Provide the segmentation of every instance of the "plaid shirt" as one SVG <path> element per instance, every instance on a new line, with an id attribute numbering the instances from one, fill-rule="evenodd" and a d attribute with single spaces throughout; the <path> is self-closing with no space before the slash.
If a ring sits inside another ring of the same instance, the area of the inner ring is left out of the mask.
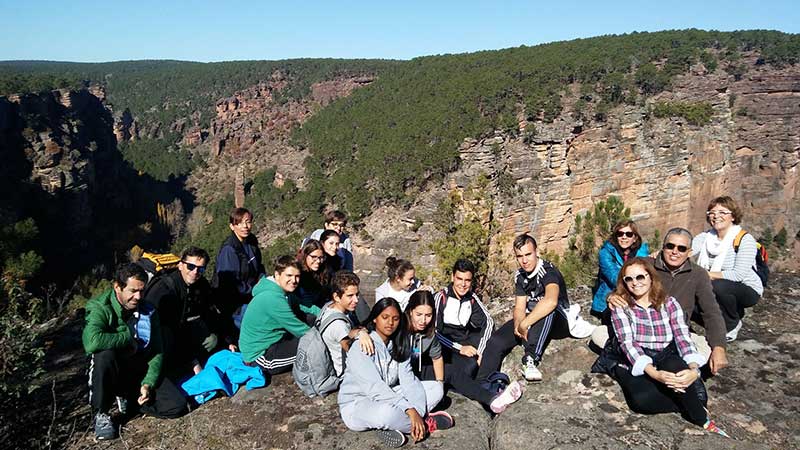
<path id="1" fill-rule="evenodd" d="M 701 366 L 706 361 L 697 351 L 691 339 L 689 330 L 685 322 L 684 315 L 679 303 L 673 297 L 669 297 L 659 310 L 649 307 L 645 308 L 636 304 L 626 308 L 614 308 L 611 315 L 612 325 L 619 341 L 621 349 L 632 365 L 632 376 L 639 376 L 643 374 L 646 366 L 652 363 L 652 359 L 644 353 L 643 348 L 659 351 L 664 349 L 674 341 L 680 355 L 687 364 L 694 362 Z"/>

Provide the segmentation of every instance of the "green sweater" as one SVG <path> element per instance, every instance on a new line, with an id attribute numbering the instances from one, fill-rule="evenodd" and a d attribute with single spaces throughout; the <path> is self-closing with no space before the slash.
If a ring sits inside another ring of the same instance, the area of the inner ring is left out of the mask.
<path id="1" fill-rule="evenodd" d="M 246 310 L 241 326 L 239 344 L 244 361 L 251 362 L 263 354 L 268 348 L 282 339 L 287 332 L 299 338 L 309 329 L 308 325 L 297 317 L 293 310 L 293 306 L 306 314 L 320 315 L 320 309 L 315 306 L 300 305 L 295 295 L 288 294 L 274 281 L 263 276 L 252 290 L 253 297 Z"/>
<path id="2" fill-rule="evenodd" d="M 133 339 L 131 331 L 122 316 L 122 308 L 112 288 L 89 301 L 86 307 L 86 324 L 82 334 L 83 347 L 88 355 L 105 350 L 121 350 L 131 347 Z M 151 333 L 148 353 L 149 359 L 147 372 L 140 384 L 154 387 L 158 381 L 161 373 L 163 354 L 160 326 L 157 311 L 151 317 Z"/>

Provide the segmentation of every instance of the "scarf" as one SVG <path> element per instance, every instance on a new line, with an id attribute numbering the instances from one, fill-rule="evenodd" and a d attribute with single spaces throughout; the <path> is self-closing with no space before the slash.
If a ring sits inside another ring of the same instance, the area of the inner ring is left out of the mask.
<path id="1" fill-rule="evenodd" d="M 706 232 L 706 236 L 705 243 L 699 252 L 697 264 L 710 272 L 720 272 L 724 261 L 728 253 L 733 247 L 733 241 L 742 229 L 739 225 L 732 225 L 727 232 L 725 237 L 720 241 L 716 231 L 712 229 Z M 712 265 L 711 261 L 712 256 L 714 260 Z"/>

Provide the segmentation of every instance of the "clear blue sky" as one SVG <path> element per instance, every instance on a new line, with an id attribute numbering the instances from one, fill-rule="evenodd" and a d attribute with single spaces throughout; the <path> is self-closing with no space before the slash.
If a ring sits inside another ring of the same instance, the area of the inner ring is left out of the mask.
<path id="1" fill-rule="evenodd" d="M 25 59 L 95 62 L 102 61 L 146 59 L 172 59 L 202 61 L 277 59 L 312 57 L 408 59 L 417 56 L 504 48 L 607 34 L 670 29 L 696 28 L 729 31 L 739 29 L 773 29 L 794 33 L 800 32 L 800 4 L 799 0 L 729 1 L 620 1 L 604 0 L 582 1 L 553 0 L 545 1 L 395 1 L 377 0 L 369 2 L 339 1 L 200 0 L 192 1 L 0 0 L 0 60 Z"/>

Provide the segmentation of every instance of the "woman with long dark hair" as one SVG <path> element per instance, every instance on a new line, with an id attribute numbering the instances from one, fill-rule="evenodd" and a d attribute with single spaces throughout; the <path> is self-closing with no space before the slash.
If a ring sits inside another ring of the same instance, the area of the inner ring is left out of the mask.
<path id="1" fill-rule="evenodd" d="M 447 383 L 464 396 L 479 402 L 496 414 L 503 412 L 507 407 L 521 397 L 523 390 L 521 383 L 514 381 L 502 393 L 491 393 L 462 369 L 451 364 L 445 364 L 440 343 L 435 331 L 434 320 L 436 303 L 433 294 L 423 289 L 412 293 L 405 311 L 407 322 L 411 354 L 412 369 L 425 388 L 429 410 L 436 406 L 443 396 L 443 385 Z"/>
<path id="2" fill-rule="evenodd" d="M 625 220 L 615 224 L 609 237 L 602 246 L 598 255 L 599 266 L 596 289 L 593 298 L 591 313 L 596 316 L 601 317 L 607 308 L 606 298 L 615 288 L 620 268 L 629 258 L 638 257 L 646 257 L 649 253 L 649 248 L 647 243 L 643 241 L 636 224 L 633 220 Z"/>
<path id="3" fill-rule="evenodd" d="M 341 417 L 348 428 L 355 431 L 377 430 L 379 438 L 388 446 L 399 447 L 407 441 L 405 434 L 410 434 L 414 441 L 420 441 L 428 432 L 453 427 L 453 419 L 445 412 L 428 413 L 425 389 L 412 371 L 410 359 L 410 343 L 404 316 L 397 301 L 391 298 L 383 298 L 376 302 L 365 324 L 374 344 L 374 354 L 365 355 L 357 345 L 351 345 L 347 355 L 347 364 L 338 396 Z"/>
<path id="4" fill-rule="evenodd" d="M 306 242 L 298 252 L 297 259 L 302 268 L 300 280 L 296 293 L 302 305 L 322 307 L 327 302 L 330 297 L 329 274 L 326 270 L 325 266 L 326 256 L 323 246 L 319 241 L 311 239 Z"/>

